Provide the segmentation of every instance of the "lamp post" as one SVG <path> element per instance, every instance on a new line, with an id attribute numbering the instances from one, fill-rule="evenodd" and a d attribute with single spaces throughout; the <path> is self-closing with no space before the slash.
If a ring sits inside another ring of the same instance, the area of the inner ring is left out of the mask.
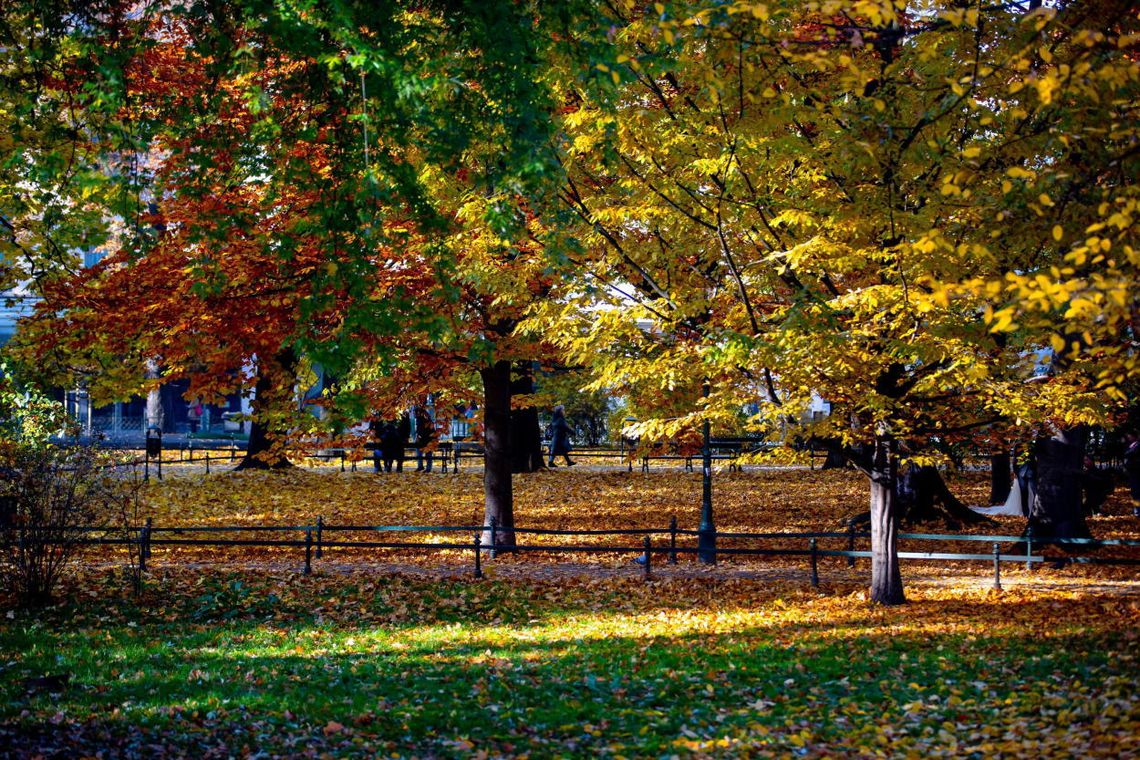
<path id="1" fill-rule="evenodd" d="M 702 503 L 700 523 L 698 529 L 698 557 L 701 562 L 707 564 L 716 564 L 716 531 L 713 518 L 711 470 L 710 424 L 706 416 L 702 426 Z M 707 400 L 711 391 L 707 380 L 703 387 L 703 397 Z"/>

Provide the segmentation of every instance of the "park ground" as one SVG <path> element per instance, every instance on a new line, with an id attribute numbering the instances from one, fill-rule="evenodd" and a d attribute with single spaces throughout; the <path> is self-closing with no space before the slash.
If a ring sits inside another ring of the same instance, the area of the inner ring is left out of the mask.
<path id="1" fill-rule="evenodd" d="M 988 566 L 903 563 L 909 603 L 894 609 L 866 602 L 867 567 L 829 558 L 820 564 L 820 588 L 811 588 L 805 558 L 727 559 L 710 569 L 683 554 L 676 566 L 657 559 L 649 582 L 627 554 L 524 552 L 487 561 L 483 580 L 471 578 L 472 551 L 328 551 L 305 577 L 296 549 L 156 548 L 141 595 L 129 594 L 113 550 L 92 554 L 55 606 L 34 613 L 6 605 L 0 623 L 0 747 L 13 756 L 375 756 L 414 757 L 1069 756 L 1127 757 L 1140 755 L 1138 676 L 1140 589 L 1134 568 L 1071 565 L 1061 568 L 1003 567 L 1003 590 L 994 590 Z M 464 525 L 480 522 L 480 472 L 378 475 L 329 468 L 278 473 L 210 473 L 171 466 L 164 481 L 146 486 L 143 513 L 159 525 L 308 525 L 320 515 L 326 523 Z M 700 478 L 672 467 L 644 473 L 584 467 L 516 477 L 516 512 L 519 526 L 571 529 L 662 527 L 675 515 L 681 528 L 696 528 Z M 717 474 L 714 501 L 720 531 L 812 531 L 841 529 L 844 518 L 866 508 L 866 483 L 852 473 L 752 470 Z M 1090 521 L 1096 537 L 1137 538 L 1140 526 L 1119 488 L 1104 514 Z M 988 488 L 981 475 L 952 478 L 951 488 L 971 504 L 984 500 Z M 1005 519 L 975 532 L 1017 534 L 1020 521 Z"/>

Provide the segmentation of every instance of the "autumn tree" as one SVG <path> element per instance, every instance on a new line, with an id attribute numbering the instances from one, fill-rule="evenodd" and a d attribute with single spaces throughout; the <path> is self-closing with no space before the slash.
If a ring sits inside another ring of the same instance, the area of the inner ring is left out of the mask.
<path id="1" fill-rule="evenodd" d="M 101 268 L 54 284 L 37 333 L 27 332 L 38 356 L 57 356 L 61 367 L 83 362 L 108 395 L 137 388 L 143 364 L 161 356 L 165 378 L 192 377 L 191 395 L 212 396 L 241 384 L 248 368 L 255 368 L 260 399 L 254 422 L 275 428 L 278 439 L 301 419 L 289 412 L 296 362 L 318 363 L 337 381 L 323 400 L 336 423 L 369 411 L 355 375 L 380 376 L 419 366 L 420 386 L 474 366 L 487 390 L 483 406 L 488 438 L 488 504 L 510 505 L 509 473 L 501 470 L 506 435 L 497 422 L 509 413 L 510 362 L 534 359 L 535 341 L 514 338 L 522 298 L 542 297 L 544 243 L 535 239 L 541 188 L 556 168 L 549 145 L 549 106 L 538 49 L 548 24 L 565 24 L 564 10 L 542 14 L 517 3 L 333 4 L 298 15 L 274 3 L 251 2 L 150 7 L 118 45 L 132 52 L 122 70 L 121 113 L 148 130 L 140 148 L 154 162 L 147 175 L 156 239 L 128 241 Z M 141 307 L 151 318 L 143 324 L 131 320 Z"/>
<path id="2" fill-rule="evenodd" d="M 575 82 L 564 90 L 565 159 L 570 177 L 562 199 L 581 219 L 584 250 L 575 264 L 598 285 L 544 309 L 538 319 L 562 325 L 559 340 L 574 360 L 593 363 L 601 383 L 615 384 L 672 409 L 637 426 L 642 435 L 667 437 L 733 416 L 747 403 L 764 399 L 753 421 L 759 431 L 791 441 L 813 435 L 840 441 L 871 484 L 872 599 L 889 605 L 905 600 L 897 559 L 896 483 L 901 462 L 937 462 L 938 447 L 999 423 L 1064 436 L 1080 425 L 1106 420 L 1137 369 L 1134 339 L 1136 260 L 1133 250 L 1137 168 L 1135 12 L 1125 3 L 1006 4 L 827 2 L 808 3 L 665 3 L 648 10 L 615 2 L 612 61 L 590 86 Z M 832 415 L 811 423 L 802 414 L 813 392 L 832 402 Z M 1043 348 L 1055 355 L 1048 380 L 1031 382 Z M 1036 508 L 1046 514 L 1059 503 L 1046 493 Z M 711 385 L 707 400 L 695 392 L 704 381 Z"/>

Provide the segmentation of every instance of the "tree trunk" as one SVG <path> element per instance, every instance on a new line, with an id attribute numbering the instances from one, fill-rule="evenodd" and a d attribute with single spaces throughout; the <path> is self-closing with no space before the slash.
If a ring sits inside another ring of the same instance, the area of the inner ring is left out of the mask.
<path id="1" fill-rule="evenodd" d="M 898 517 L 896 513 L 895 494 L 896 460 L 893 440 L 888 436 L 879 436 L 876 441 L 869 469 L 871 484 L 871 541 L 872 561 L 871 602 L 887 605 L 897 605 L 905 602 L 897 549 Z"/>
<path id="2" fill-rule="evenodd" d="M 951 529 L 959 529 L 960 523 L 973 524 L 990 523 L 990 519 L 971 510 L 950 491 L 938 469 L 932 466 L 917 467 L 911 464 L 904 473 L 897 475 L 895 488 L 896 502 L 895 510 L 901 523 L 912 524 L 940 520 Z"/>
<path id="3" fill-rule="evenodd" d="M 846 459 L 840 447 L 828 447 L 826 459 L 821 468 L 823 470 L 838 469 L 842 469 L 846 467 Z"/>
<path id="4" fill-rule="evenodd" d="M 1054 437 L 1039 439 L 1034 447 L 1036 466 L 1036 487 L 1033 502 L 1030 506 L 1029 527 L 1037 538 L 1083 538 L 1091 536 L 1082 509 L 1083 461 L 1088 430 L 1083 427 L 1060 431 Z"/>
<path id="5" fill-rule="evenodd" d="M 157 386 L 148 390 L 145 413 L 146 417 L 146 428 L 162 431 L 164 419 L 160 387 Z M 155 380 L 161 377 L 158 361 L 150 358 L 146 361 L 145 372 L 145 378 L 149 380 Z"/>
<path id="6" fill-rule="evenodd" d="M 544 465 L 538 410 L 532 406 L 520 409 L 512 409 L 510 416 L 509 449 L 510 447 L 511 469 L 512 473 L 530 473 L 543 469 Z M 511 383 L 511 396 L 535 393 L 535 387 L 531 362 L 519 362 L 516 367 L 519 378 Z"/>
<path id="7" fill-rule="evenodd" d="M 989 500 L 989 505 L 997 505 L 1005 503 L 1012 491 L 1011 468 L 1011 454 L 1007 451 L 1003 453 L 991 455 L 990 459 L 991 475 L 991 488 Z"/>
<path id="8" fill-rule="evenodd" d="M 511 367 L 508 361 L 500 361 L 479 371 L 484 385 L 484 470 L 485 524 L 489 526 L 493 517 L 499 529 L 496 538 L 499 546 L 513 547 L 515 543 L 513 511 L 513 499 L 510 448 L 510 412 L 511 394 L 510 389 Z M 482 539 L 484 544 L 491 544 L 491 535 L 489 529 L 484 532 Z"/>
<path id="9" fill-rule="evenodd" d="M 250 436 L 245 455 L 235 470 L 256 470 L 287 469 L 293 466 L 278 448 L 287 434 L 268 421 L 272 419 L 274 409 L 282 404 L 292 403 L 293 383 L 287 380 L 295 375 L 297 362 L 296 353 L 290 348 L 284 348 L 274 357 L 259 366 L 255 389 L 255 395 Z"/>

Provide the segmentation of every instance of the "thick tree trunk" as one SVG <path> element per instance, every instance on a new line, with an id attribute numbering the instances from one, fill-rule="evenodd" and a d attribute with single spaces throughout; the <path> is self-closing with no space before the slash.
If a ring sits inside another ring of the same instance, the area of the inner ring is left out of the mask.
<path id="1" fill-rule="evenodd" d="M 287 469 L 293 466 L 281 452 L 276 450 L 276 446 L 284 438 L 285 432 L 276 430 L 266 422 L 267 412 L 275 403 L 288 403 L 293 390 L 292 383 L 284 384 L 281 379 L 295 376 L 297 357 L 292 349 L 285 348 L 259 368 L 256 382 L 252 425 L 246 453 L 235 470 L 256 470 Z"/>
<path id="2" fill-rule="evenodd" d="M 823 470 L 838 469 L 842 469 L 846 467 L 847 463 L 842 451 L 839 447 L 829 447 L 827 451 L 827 456 L 821 468 Z"/>
<path id="3" fill-rule="evenodd" d="M 510 450 L 510 414 L 511 394 L 510 390 L 511 368 L 508 361 L 500 361 L 480 371 L 484 389 L 484 468 L 485 526 L 494 518 L 498 527 L 497 540 L 499 546 L 511 547 L 515 545 L 513 510 L 513 497 Z M 488 529 L 482 537 L 483 544 L 491 544 L 491 535 Z"/>
<path id="4" fill-rule="evenodd" d="M 1005 503 L 1009 496 L 1012 488 L 1011 469 L 1011 454 L 1007 451 L 1003 453 L 991 455 L 990 459 L 991 477 L 991 490 L 988 504 L 996 505 Z"/>
<path id="5" fill-rule="evenodd" d="M 869 469 L 871 482 L 871 541 L 872 561 L 871 602 L 894 606 L 905 602 L 897 549 L 898 519 L 896 512 L 895 494 L 896 460 L 893 440 L 887 436 L 877 437 Z"/>
<path id="6" fill-rule="evenodd" d="M 147 429 L 162 430 L 164 421 L 164 415 L 161 400 L 161 390 L 157 386 L 148 390 L 145 412 Z M 153 358 L 146 361 L 145 376 L 147 380 L 158 380 L 161 376 L 158 361 Z"/>
<path id="7" fill-rule="evenodd" d="M 1087 438 L 1087 428 L 1080 427 L 1062 431 L 1053 437 L 1038 440 L 1034 448 L 1036 465 L 1036 487 L 1033 502 L 1030 507 L 1029 526 L 1036 538 L 1082 538 L 1091 536 L 1082 509 L 1083 460 Z"/>
<path id="8" fill-rule="evenodd" d="M 930 466 L 917 467 L 912 465 L 903 473 L 896 477 L 896 513 L 903 524 L 911 524 L 940 520 L 952 529 L 957 529 L 961 523 L 976 524 L 993 522 L 988 518 L 973 511 L 960 501 L 949 489 L 937 468 Z"/>
<path id="9" fill-rule="evenodd" d="M 513 409 L 510 416 L 509 444 L 511 460 L 511 472 L 516 473 L 529 473 L 544 469 L 541 432 L 539 422 L 538 410 L 532 407 Z M 530 362 L 519 362 L 516 366 L 516 372 L 520 377 L 511 383 L 511 396 L 535 393 L 534 380 Z"/>

